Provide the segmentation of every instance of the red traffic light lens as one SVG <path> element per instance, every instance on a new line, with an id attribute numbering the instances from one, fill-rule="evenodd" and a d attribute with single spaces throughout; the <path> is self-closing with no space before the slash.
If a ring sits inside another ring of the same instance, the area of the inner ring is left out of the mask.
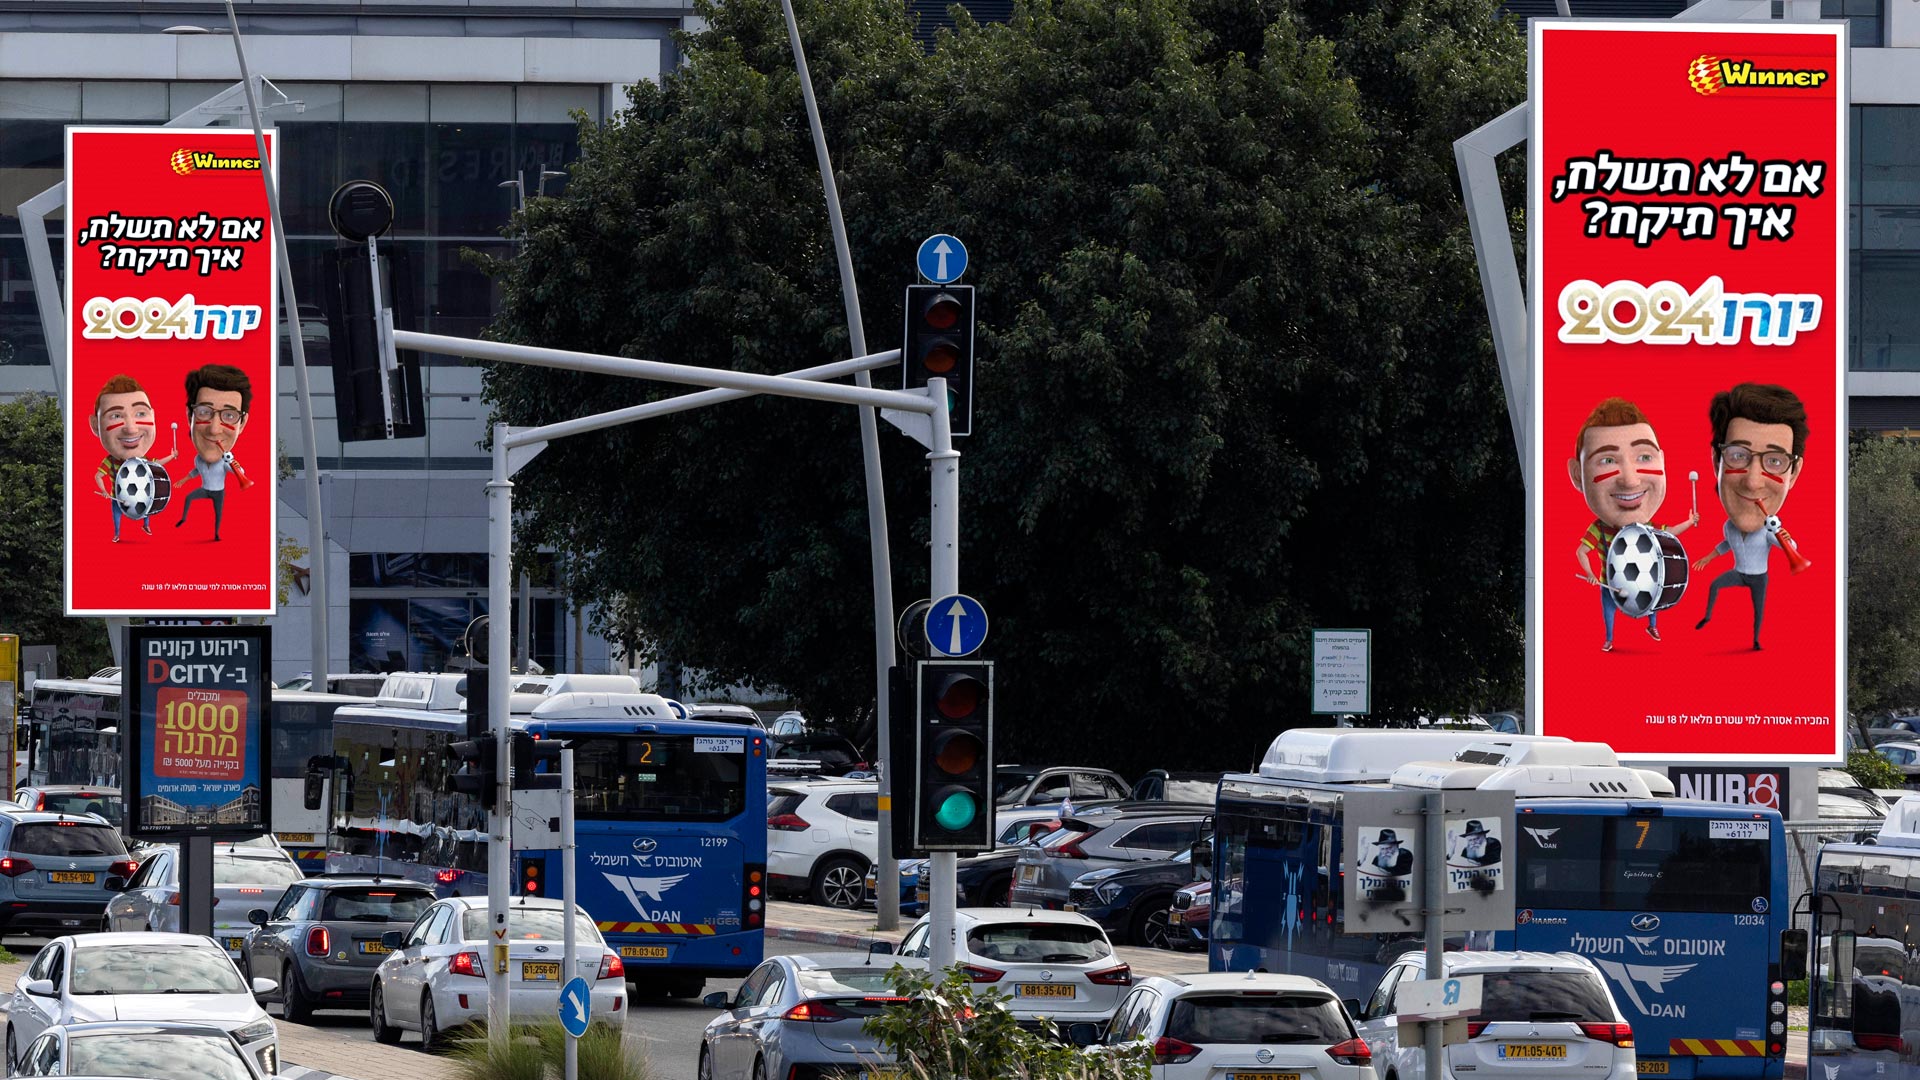
<path id="1" fill-rule="evenodd" d="M 941 294 L 929 302 L 923 313 L 923 321 L 930 328 L 943 331 L 951 329 L 958 324 L 961 314 L 962 306 L 956 298 L 949 294 Z"/>
<path id="2" fill-rule="evenodd" d="M 979 763 L 984 749 L 978 739 L 969 733 L 954 732 L 940 745 L 935 756 L 935 763 L 942 772 L 957 776 L 970 772 Z"/>
<path id="3" fill-rule="evenodd" d="M 926 371 L 934 375 L 944 375 L 950 373 L 956 368 L 959 357 L 958 349 L 952 344 L 947 342 L 939 342 L 927 349 L 922 358 L 922 365 Z"/>
<path id="4" fill-rule="evenodd" d="M 957 677 L 944 686 L 936 703 L 937 710 L 948 719 L 959 719 L 967 717 L 974 713 L 978 707 L 984 689 L 979 682 L 969 677 Z"/>

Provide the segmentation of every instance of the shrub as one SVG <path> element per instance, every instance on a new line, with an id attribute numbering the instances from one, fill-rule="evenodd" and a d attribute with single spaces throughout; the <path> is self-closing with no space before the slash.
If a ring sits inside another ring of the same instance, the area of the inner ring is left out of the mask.
<path id="1" fill-rule="evenodd" d="M 1044 1034 L 1021 1029 L 1007 1005 L 1006 995 L 992 989 L 978 994 L 965 974 L 955 969 L 937 981 L 931 974 L 897 967 L 891 973 L 896 994 L 907 1000 L 866 1021 L 865 1031 L 916 1080 L 968 1080 L 985 1076 L 1018 1080 L 1150 1080 L 1151 1054 L 1144 1043 L 1122 1048 L 1082 1051 L 1062 1041 L 1049 1023 Z"/>
<path id="2" fill-rule="evenodd" d="M 1861 786 L 1874 789 L 1899 788 L 1905 785 L 1906 779 L 1899 769 L 1878 754 L 1868 750 L 1854 750 L 1847 758 L 1846 769 Z"/>
<path id="3" fill-rule="evenodd" d="M 554 1080 L 564 1075 L 564 1047 L 568 1035 L 556 1021 L 516 1028 L 503 1047 L 494 1045 L 477 1026 L 472 1033 L 456 1041 L 452 1061 L 457 1080 Z M 578 1042 L 578 1080 L 651 1080 L 652 1074 L 642 1053 L 626 1045 L 622 1034 L 604 1025 L 594 1024 Z"/>

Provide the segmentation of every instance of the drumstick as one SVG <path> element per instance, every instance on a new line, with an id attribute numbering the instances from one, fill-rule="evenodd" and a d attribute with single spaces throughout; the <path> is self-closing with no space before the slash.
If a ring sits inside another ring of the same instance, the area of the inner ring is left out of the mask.
<path id="1" fill-rule="evenodd" d="M 1690 490 L 1692 494 L 1693 512 L 1698 514 L 1697 489 L 1697 481 L 1699 477 L 1699 473 L 1693 469 L 1689 471 Z"/>

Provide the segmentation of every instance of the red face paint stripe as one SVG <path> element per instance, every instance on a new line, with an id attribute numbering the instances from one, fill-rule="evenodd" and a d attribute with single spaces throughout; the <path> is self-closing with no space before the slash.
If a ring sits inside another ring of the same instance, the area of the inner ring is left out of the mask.
<path id="1" fill-rule="evenodd" d="M 1664 470 L 1650 469 L 1643 468 L 1636 471 L 1642 474 L 1647 475 L 1664 475 Z"/>
<path id="2" fill-rule="evenodd" d="M 1595 476 L 1592 481 L 1596 483 L 1605 481 L 1620 475 L 1620 470 L 1615 470 Z"/>
<path id="3" fill-rule="evenodd" d="M 106 425 L 105 430 L 109 432 L 113 431 L 125 426 L 125 422 L 117 422 Z"/>

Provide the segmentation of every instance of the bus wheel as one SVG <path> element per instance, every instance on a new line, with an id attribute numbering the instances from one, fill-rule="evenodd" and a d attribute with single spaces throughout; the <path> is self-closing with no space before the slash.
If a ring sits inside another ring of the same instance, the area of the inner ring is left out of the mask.
<path id="1" fill-rule="evenodd" d="M 842 909 L 858 908 L 865 898 L 865 866 L 858 860 L 840 855 L 830 859 L 815 870 L 811 890 L 813 900 L 816 904 Z"/>

